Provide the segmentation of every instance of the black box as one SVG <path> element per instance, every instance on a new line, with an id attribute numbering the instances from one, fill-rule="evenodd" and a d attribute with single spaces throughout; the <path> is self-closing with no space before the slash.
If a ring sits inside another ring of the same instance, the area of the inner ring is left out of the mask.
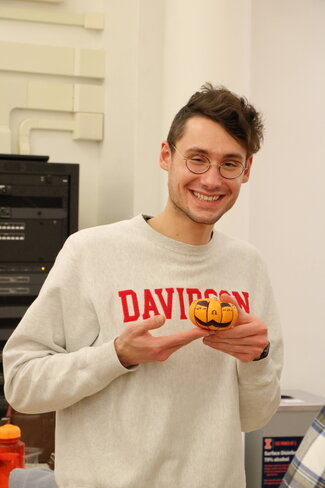
<path id="1" fill-rule="evenodd" d="M 0 155 L 0 351 L 29 306 L 36 297 L 66 238 L 78 229 L 79 168 L 79 164 L 61 163 L 49 163 L 47 156 Z"/>

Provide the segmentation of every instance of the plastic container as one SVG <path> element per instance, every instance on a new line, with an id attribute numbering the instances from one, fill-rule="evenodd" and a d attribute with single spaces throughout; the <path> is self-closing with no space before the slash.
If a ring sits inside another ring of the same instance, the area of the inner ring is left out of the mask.
<path id="1" fill-rule="evenodd" d="M 25 468 L 27 469 L 36 467 L 39 463 L 39 456 L 43 453 L 43 449 L 36 447 L 27 447 L 26 445 L 25 450 Z"/>
<path id="2" fill-rule="evenodd" d="M 11 424 L 6 424 L 0 427 L 0 488 L 8 488 L 9 475 L 12 470 L 16 468 L 24 468 L 25 464 L 24 460 L 25 454 L 25 444 L 21 440 L 21 432 L 19 427 Z"/>

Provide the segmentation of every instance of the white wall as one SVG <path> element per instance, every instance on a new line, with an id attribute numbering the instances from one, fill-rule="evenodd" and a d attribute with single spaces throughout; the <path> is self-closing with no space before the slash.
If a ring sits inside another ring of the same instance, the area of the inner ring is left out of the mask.
<path id="1" fill-rule="evenodd" d="M 246 0 L 165 0 L 165 35 L 164 52 L 163 119 L 164 137 L 166 137 L 172 119 L 176 113 L 187 101 L 192 94 L 206 81 L 225 86 L 242 94 L 249 95 L 250 65 L 250 2 Z M 244 188 L 240 198 L 240 206 L 234 208 L 219 224 L 221 229 L 226 232 L 231 230 L 233 234 L 248 238 L 248 220 L 249 210 L 248 189 Z M 166 199 L 166 184 L 163 191 L 162 206 Z"/>
<path id="2" fill-rule="evenodd" d="M 325 126 L 325 99 L 324 95 L 325 77 L 325 2 L 317 0 L 264 0 L 216 2 L 177 1 L 166 1 L 165 34 L 164 105 L 163 120 L 166 131 L 171 118 L 192 92 L 206 80 L 223 84 L 248 97 L 264 115 L 266 130 L 264 147 L 254 160 L 252 180 L 243 190 L 237 205 L 218 225 L 221 230 L 249 240 L 259 248 L 267 261 L 282 319 L 285 344 L 285 364 L 282 383 L 284 389 L 301 389 L 325 396 L 325 356 L 324 352 L 325 334 L 322 293 L 325 289 L 324 245 L 325 229 L 322 213 L 324 206 L 324 192 L 321 188 L 325 174 L 323 137 Z M 307 173 L 311 166 L 315 169 L 316 175 Z"/>
<path id="3" fill-rule="evenodd" d="M 267 261 L 283 321 L 286 354 L 283 387 L 298 388 L 325 396 L 325 356 L 324 351 L 325 333 L 322 295 L 324 291 L 324 194 L 322 186 L 325 171 L 323 135 L 325 131 L 324 108 L 325 64 L 325 2 L 321 0 L 130 0 L 67 0 L 57 7 L 31 3 L 32 8 L 57 8 L 75 11 L 104 11 L 106 15 L 106 28 L 104 32 L 87 32 L 79 28 L 22 23 L 0 20 L 0 40 L 86 47 L 106 50 L 105 105 L 105 132 L 103 143 L 75 142 L 67 133 L 33 133 L 32 146 L 34 154 L 50 154 L 52 161 L 79 162 L 81 171 L 80 202 L 80 228 L 131 217 L 141 211 L 155 215 L 163 207 L 166 195 L 166 181 L 158 167 L 159 143 L 165 137 L 173 115 L 205 81 L 222 84 L 248 97 L 265 114 L 266 134 L 264 147 L 255 159 L 251 182 L 246 185 L 236 207 L 218 224 L 222 230 L 249 240 L 259 248 Z M 3 5 L 22 6 L 17 0 L 2 0 Z M 12 117 L 13 128 L 17 125 L 20 115 L 16 112 Z"/>
<path id="4" fill-rule="evenodd" d="M 33 131 L 31 139 L 31 147 L 33 154 L 50 155 L 50 162 L 75 162 L 80 164 L 80 227 L 87 227 L 98 223 L 99 191 L 98 193 L 99 172 L 101 165 L 101 148 L 105 143 L 82 141 L 72 141 L 71 133 L 61 132 Z M 102 31 L 87 30 L 80 27 L 74 27 L 63 25 L 35 23 L 0 19 L 0 41 L 6 41 L 40 45 L 106 50 L 105 35 Z M 21 2 L 14 0 L 1 0 L 1 6 L 10 8 L 55 11 L 66 11 L 82 13 L 87 12 L 102 12 L 105 4 L 104 0 L 68 0 L 61 4 L 46 4 L 30 2 Z M 18 79 L 28 79 L 42 81 L 47 80 L 51 82 L 56 81 L 71 83 L 77 81 L 66 77 L 59 77 L 43 75 L 39 76 L 32 74 L 5 72 L 0 71 L 0 75 L 2 79 L 14 76 Z M 21 120 L 36 113 L 18 110 L 14 110 L 10 117 L 10 123 L 13 135 L 13 152 L 17 152 L 17 138 L 18 126 Z M 6 93 L 0 93 L 0 112 L 1 110 L 1 97 L 6 97 Z M 70 114 L 59 114 L 60 118 L 68 118 Z M 56 117 L 55 113 L 50 113 L 50 117 Z M 109 15 L 106 22 L 110 22 Z M 81 80 L 82 84 L 88 80 Z"/>
<path id="5" fill-rule="evenodd" d="M 105 139 L 102 148 L 101 155 L 99 223 L 115 221 L 132 216 L 144 210 L 148 213 L 156 214 L 160 207 L 160 173 L 158 164 L 159 146 L 162 135 L 161 131 L 162 91 L 162 72 L 161 53 L 163 49 L 163 30 L 164 22 L 163 1 L 139 0 L 112 0 L 105 5 L 108 26 L 105 35 L 105 44 L 107 51 L 107 90 Z"/>
<path id="6" fill-rule="evenodd" d="M 266 131 L 265 143 L 254 169 L 250 195 L 250 240 L 259 247 L 267 260 L 282 316 L 285 345 L 285 366 L 283 378 L 283 387 L 300 388 L 325 396 L 325 323 L 324 306 L 325 280 L 325 234 L 324 213 L 325 147 L 324 143 L 325 125 L 325 2 L 318 0 L 254 0 L 252 12 L 252 51 L 251 92 L 255 101 L 262 107 L 265 115 Z"/>

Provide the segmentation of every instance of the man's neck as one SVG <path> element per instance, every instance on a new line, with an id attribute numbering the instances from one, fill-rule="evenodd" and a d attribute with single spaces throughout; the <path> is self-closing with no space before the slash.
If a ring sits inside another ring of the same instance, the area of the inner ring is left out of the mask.
<path id="1" fill-rule="evenodd" d="M 203 245 L 208 243 L 211 238 L 213 230 L 213 226 L 211 225 L 200 224 L 192 221 L 188 218 L 178 216 L 176 211 L 172 216 L 170 210 L 166 209 L 158 215 L 148 220 L 148 224 L 156 231 L 168 237 L 177 241 L 193 245 Z"/>

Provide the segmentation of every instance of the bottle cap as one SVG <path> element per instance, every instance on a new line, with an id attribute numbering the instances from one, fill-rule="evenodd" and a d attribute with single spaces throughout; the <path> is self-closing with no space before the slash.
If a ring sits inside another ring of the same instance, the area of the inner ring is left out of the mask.
<path id="1" fill-rule="evenodd" d="M 17 426 L 10 424 L 6 424 L 2 426 L 0 426 L 0 440 L 21 438 L 21 429 Z"/>

